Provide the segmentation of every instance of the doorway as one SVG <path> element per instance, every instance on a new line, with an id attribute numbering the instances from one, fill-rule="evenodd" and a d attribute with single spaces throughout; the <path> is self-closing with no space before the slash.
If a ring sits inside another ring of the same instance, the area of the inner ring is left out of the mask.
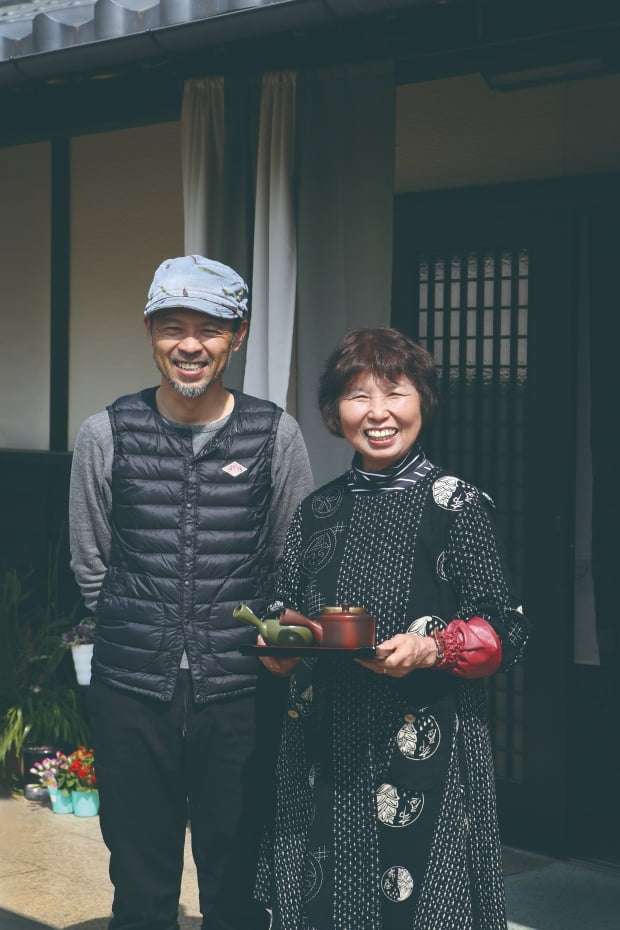
<path id="1" fill-rule="evenodd" d="M 577 434 L 576 408 L 579 311 L 584 279 L 584 218 L 609 191 L 600 178 L 569 184 L 543 183 L 396 197 L 392 323 L 427 347 L 437 360 L 443 401 L 438 425 L 423 439 L 430 458 L 454 470 L 492 495 L 515 578 L 534 628 L 524 664 L 488 682 L 501 824 L 505 843 L 565 857 L 617 851 L 617 832 L 607 826 L 608 844 L 585 842 L 592 813 L 576 812 L 574 790 L 586 775 L 576 758 L 574 726 L 585 709 L 584 695 L 600 696 L 601 670 L 594 666 L 584 678 L 574 663 L 575 500 L 576 490 L 576 443 L 588 440 Z M 602 761 L 590 759 L 587 781 L 603 779 Z"/>

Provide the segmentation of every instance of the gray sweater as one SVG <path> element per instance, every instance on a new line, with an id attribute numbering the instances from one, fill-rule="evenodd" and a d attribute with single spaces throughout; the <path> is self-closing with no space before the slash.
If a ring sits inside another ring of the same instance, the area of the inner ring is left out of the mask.
<path id="1" fill-rule="evenodd" d="M 114 449 L 113 438 L 108 412 L 104 410 L 88 418 L 81 427 L 76 440 L 72 465 L 69 505 L 69 522 L 71 557 L 71 566 L 81 590 L 87 609 L 94 613 L 101 585 L 107 570 L 111 544 L 111 519 L 112 503 L 111 486 Z M 299 502 L 313 490 L 314 485 L 307 451 L 298 423 L 289 415 L 283 412 L 277 429 L 271 468 L 273 492 L 269 515 L 274 557 L 280 556 L 289 522 Z M 184 427 L 192 432 L 195 452 L 199 451 L 203 444 L 225 425 L 227 418 L 212 424 Z"/>

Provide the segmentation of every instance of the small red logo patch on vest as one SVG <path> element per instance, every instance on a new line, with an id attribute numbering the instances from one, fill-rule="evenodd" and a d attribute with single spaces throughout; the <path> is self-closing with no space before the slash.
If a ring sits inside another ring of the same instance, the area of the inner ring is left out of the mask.
<path id="1" fill-rule="evenodd" d="M 235 477 L 241 474 L 248 469 L 237 462 L 233 462 L 225 466 L 221 469 L 234 477 Z"/>

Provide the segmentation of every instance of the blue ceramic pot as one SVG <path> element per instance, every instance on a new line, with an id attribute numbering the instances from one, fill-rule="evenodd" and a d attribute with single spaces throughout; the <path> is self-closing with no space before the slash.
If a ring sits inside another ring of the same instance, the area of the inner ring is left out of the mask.
<path id="1" fill-rule="evenodd" d="M 73 812 L 76 816 L 83 817 L 88 817 L 97 815 L 99 810 L 99 792 L 95 789 L 85 791 L 78 791 L 72 790 L 71 795 L 73 807 Z"/>
<path id="2" fill-rule="evenodd" d="M 72 798 L 70 793 L 63 793 L 60 789 L 49 787 L 48 790 L 53 812 L 61 814 L 73 813 L 73 807 Z"/>

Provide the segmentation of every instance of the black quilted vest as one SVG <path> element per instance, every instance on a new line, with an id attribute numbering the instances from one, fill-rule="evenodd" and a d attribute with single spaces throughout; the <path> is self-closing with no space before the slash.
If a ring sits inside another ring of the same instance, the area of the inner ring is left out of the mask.
<path id="1" fill-rule="evenodd" d="M 169 702 L 174 692 L 181 656 L 185 648 L 189 659 L 195 700 L 200 703 L 251 693 L 256 683 L 257 659 L 240 655 L 239 644 L 255 641 L 255 628 L 232 619 L 232 609 L 242 600 L 260 616 L 272 592 L 273 568 L 270 545 L 269 514 L 273 446 L 281 410 L 273 404 L 234 391 L 235 409 L 224 427 L 195 456 L 190 431 L 176 428 L 157 413 L 154 403 L 155 389 L 150 389 L 120 398 L 108 408 L 114 439 L 112 482 L 112 545 L 109 565 L 97 605 L 97 635 L 93 663 L 93 679 Z"/>

